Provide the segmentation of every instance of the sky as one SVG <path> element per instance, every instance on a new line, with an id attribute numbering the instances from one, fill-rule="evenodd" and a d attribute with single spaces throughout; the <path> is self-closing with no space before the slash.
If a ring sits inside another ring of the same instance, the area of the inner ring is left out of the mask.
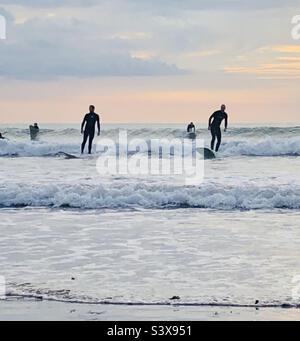
<path id="1" fill-rule="evenodd" d="M 165 123 L 206 122 L 211 114 L 225 102 L 232 123 L 300 123 L 300 40 L 293 39 L 292 30 L 300 33 L 297 22 L 292 23 L 292 18 L 300 14 L 300 0 L 184 0 L 0 0 L 0 18 L 6 18 L 6 40 L 0 40 L 0 123 L 79 123 L 90 104 L 94 104 L 103 121 L 109 123 Z"/>

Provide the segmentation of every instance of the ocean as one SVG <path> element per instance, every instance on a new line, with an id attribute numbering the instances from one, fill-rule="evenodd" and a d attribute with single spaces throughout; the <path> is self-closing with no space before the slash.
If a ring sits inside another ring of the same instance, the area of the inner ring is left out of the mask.
<path id="1" fill-rule="evenodd" d="M 114 306 L 120 318 L 127 318 L 119 312 L 126 307 L 194 307 L 212 307 L 216 309 L 269 309 L 297 308 L 300 304 L 300 235 L 299 231 L 300 201 L 300 126 L 277 127 L 251 126 L 233 126 L 223 137 L 223 143 L 216 159 L 204 161 L 204 183 L 187 187 L 174 175 L 104 175 L 97 172 L 96 163 L 101 156 L 95 148 L 93 156 L 80 158 L 81 135 L 77 126 L 42 126 L 39 141 L 31 143 L 27 127 L 20 125 L 0 126 L 0 130 L 8 140 L 0 140 L 0 274 L 6 281 L 6 302 L 0 305 L 10 304 L 10 314 L 18 314 L 27 301 L 26 311 L 29 315 L 37 301 L 60 305 L 75 304 L 101 307 L 102 313 L 95 317 L 105 319 L 105 307 Z M 129 139 L 185 139 L 185 127 L 177 125 L 121 125 L 127 130 Z M 119 125 L 110 125 L 103 128 L 102 137 L 117 140 Z M 210 146 L 210 132 L 206 129 L 198 129 L 198 137 L 204 138 L 206 147 Z M 96 314 L 86 312 L 83 319 L 93 319 Z M 77 159 L 67 159 L 62 152 L 74 155 Z M 0 318 L 6 318 L 5 309 L 1 309 Z M 71 319 L 70 308 L 63 318 Z M 207 318 L 213 312 L 207 311 Z M 148 317 L 141 312 L 140 317 Z M 197 312 L 191 316 L 197 318 Z"/>

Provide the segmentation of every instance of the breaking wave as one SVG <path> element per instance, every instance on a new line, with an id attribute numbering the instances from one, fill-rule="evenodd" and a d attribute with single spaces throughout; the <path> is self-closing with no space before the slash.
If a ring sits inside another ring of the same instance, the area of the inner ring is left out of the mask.
<path id="1" fill-rule="evenodd" d="M 219 153 L 219 157 L 251 156 L 300 156 L 300 137 L 286 138 L 273 138 L 269 137 L 264 139 L 249 139 L 245 140 L 225 139 Z M 72 154 L 79 156 L 80 150 L 80 140 L 77 142 L 64 142 L 60 143 L 51 141 L 49 142 L 15 142 L 4 140 L 0 140 L 0 157 L 47 157 L 56 156 L 61 152 Z M 206 141 L 206 146 L 208 146 L 210 142 L 207 138 Z M 179 148 L 181 148 L 181 142 L 177 142 Z M 150 150 L 146 149 L 141 152 L 147 152 Z M 149 144 L 150 139 L 145 140 Z"/>
<path id="2" fill-rule="evenodd" d="M 205 184 L 199 187 L 189 187 L 165 185 L 161 186 L 152 186 L 144 184 L 93 185 L 81 184 L 72 185 L 68 184 L 43 184 L 36 187 L 25 184 L 0 184 L 0 207 L 5 208 L 34 207 L 87 209 L 163 209 L 196 208 L 226 210 L 279 209 L 300 209 L 300 187 L 296 185 L 288 185 L 263 187 L 251 184 L 231 186 L 224 186 L 213 184 Z"/>

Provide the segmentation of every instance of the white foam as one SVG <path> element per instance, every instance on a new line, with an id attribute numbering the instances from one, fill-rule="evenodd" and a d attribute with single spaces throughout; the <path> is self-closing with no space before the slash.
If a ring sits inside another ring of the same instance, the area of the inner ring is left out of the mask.
<path id="1" fill-rule="evenodd" d="M 0 141 L 0 156 L 11 156 L 32 157 L 51 156 L 55 155 L 60 152 L 73 153 L 79 153 L 80 149 L 80 144 L 71 143 L 37 142 L 13 142 L 5 140 Z"/>
<path id="2" fill-rule="evenodd" d="M 110 185 L 105 185 L 92 186 L 85 184 L 70 185 L 68 184 L 58 184 L 40 185 L 36 187 L 30 185 L 18 184 L 0 184 L 0 207 L 18 207 L 22 206 L 37 207 L 66 207 L 82 209 L 97 209 L 154 208 L 180 208 L 184 207 L 195 208 L 205 208 L 223 210 L 246 209 L 244 210 L 257 209 L 272 209 L 276 208 L 285 209 L 300 209 L 300 187 L 290 185 L 262 187 L 250 184 L 223 187 L 219 185 L 209 184 L 204 185 L 198 188 L 190 188 L 166 185 L 164 186 L 149 186 L 144 184 Z"/>
<path id="3" fill-rule="evenodd" d="M 237 156 L 241 155 L 250 156 L 282 156 L 289 155 L 300 156 L 300 139 L 296 138 L 276 139 L 270 137 L 264 139 L 256 140 L 258 139 L 240 140 L 230 140 L 224 143 L 221 149 L 222 155 L 227 156 Z"/>
<path id="4" fill-rule="evenodd" d="M 220 150 L 221 157 L 238 156 L 300 156 L 300 138 L 287 138 L 283 139 L 277 138 L 267 138 L 258 140 L 256 139 L 241 140 L 225 139 L 225 137 Z M 54 156 L 61 152 L 73 154 L 79 154 L 80 150 L 80 141 L 69 143 L 45 142 L 15 142 L 3 140 L 4 141 L 0 141 L 0 156 L 10 156 L 31 157 Z M 181 148 L 181 144 L 178 145 L 176 150 Z M 146 149 L 142 152 L 149 152 Z M 207 145 L 210 143 L 207 140 Z M 96 152 L 96 145 L 94 149 Z"/>

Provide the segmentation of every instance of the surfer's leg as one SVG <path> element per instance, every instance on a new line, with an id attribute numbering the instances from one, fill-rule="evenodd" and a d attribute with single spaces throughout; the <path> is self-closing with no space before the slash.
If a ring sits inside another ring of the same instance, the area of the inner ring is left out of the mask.
<path id="1" fill-rule="evenodd" d="M 215 150 L 214 149 L 215 144 L 216 136 L 214 128 L 211 128 L 212 139 L 211 144 L 211 150 Z"/>
<path id="2" fill-rule="evenodd" d="M 81 148 L 81 152 L 83 155 L 85 147 L 88 137 L 88 132 L 84 132 L 84 137 L 83 142 Z"/>
<path id="3" fill-rule="evenodd" d="M 95 132 L 93 131 L 94 132 L 90 132 L 89 137 L 89 153 L 90 155 L 92 151 L 92 147 L 94 136 L 95 136 Z"/>
<path id="4" fill-rule="evenodd" d="M 222 136 L 221 129 L 219 128 L 216 135 L 217 135 L 217 141 L 216 152 L 218 152 L 222 141 Z"/>

